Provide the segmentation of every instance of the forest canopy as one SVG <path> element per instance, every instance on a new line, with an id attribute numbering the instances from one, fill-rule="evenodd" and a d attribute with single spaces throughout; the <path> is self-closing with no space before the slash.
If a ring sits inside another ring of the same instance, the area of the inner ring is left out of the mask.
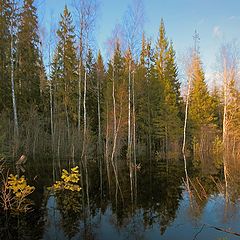
<path id="1" fill-rule="evenodd" d="M 223 150 L 228 150 L 235 156 L 240 156 L 240 122 L 238 65 L 237 50 L 226 44 L 220 49 L 220 60 L 219 77 L 221 84 L 213 85 L 210 91 L 207 83 L 200 52 L 198 39 L 195 35 L 192 47 L 185 62 L 185 86 L 179 76 L 179 69 L 184 67 L 177 64 L 174 43 L 167 35 L 164 20 L 161 20 L 157 39 L 152 40 L 146 37 L 142 27 L 143 11 L 140 1 L 135 9 L 128 9 L 122 28 L 126 34 L 122 35 L 116 30 L 107 42 L 111 51 L 105 56 L 93 46 L 91 40 L 96 20 L 97 2 L 83 0 L 75 1 L 73 14 L 66 5 L 60 16 L 57 28 L 52 35 L 56 44 L 46 43 L 40 34 L 36 5 L 33 0 L 25 0 L 21 3 L 13 0 L 0 0 L 0 112 L 1 116 L 0 131 L 0 151 L 7 158 L 15 157 L 23 153 L 32 158 L 40 154 L 45 157 L 54 156 L 82 160 L 86 165 L 89 159 L 103 158 L 107 169 L 112 168 L 117 159 L 128 158 L 136 165 L 137 157 L 150 155 L 162 158 L 180 158 L 185 125 L 187 153 L 200 158 L 204 154 L 221 154 Z M 49 63 L 45 64 L 47 55 Z M 43 46 L 49 45 L 48 49 Z"/>

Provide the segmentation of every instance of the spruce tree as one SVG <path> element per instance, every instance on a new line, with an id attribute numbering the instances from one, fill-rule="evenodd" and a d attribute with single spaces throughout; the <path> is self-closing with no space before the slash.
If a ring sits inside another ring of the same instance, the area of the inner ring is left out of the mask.
<path id="1" fill-rule="evenodd" d="M 145 145 L 146 149 L 149 154 L 151 153 L 151 147 L 152 133 L 154 130 L 152 122 L 152 108 L 151 101 L 152 97 L 151 87 L 154 70 L 153 53 L 151 45 L 151 42 L 146 40 L 143 34 L 142 41 L 142 47 L 140 55 L 140 60 L 137 65 L 136 72 L 135 76 L 136 76 L 135 86 L 136 104 L 136 116 L 137 136 L 138 142 Z"/>
<path id="2" fill-rule="evenodd" d="M 58 37 L 58 41 L 53 60 L 51 77 L 53 82 L 55 106 L 57 113 L 59 117 L 66 120 L 67 125 L 69 130 L 70 124 L 70 120 L 75 123 L 77 120 L 77 70 L 78 66 L 76 53 L 74 27 L 72 21 L 72 17 L 66 5 L 63 14 L 59 23 L 59 28 L 57 32 Z"/>
<path id="3" fill-rule="evenodd" d="M 174 143 L 178 143 L 179 137 L 181 134 L 181 124 L 182 126 L 181 117 L 181 103 L 180 88 L 180 84 L 178 79 L 178 75 L 177 68 L 175 61 L 175 52 L 174 52 L 172 43 L 171 43 L 167 53 L 166 60 L 166 68 L 164 72 L 164 102 L 165 108 L 164 106 L 165 112 L 165 126 L 167 137 L 166 141 L 168 141 L 166 147 L 169 152 L 170 148 L 169 144 L 173 143 L 173 141 L 178 141 Z"/>
<path id="4" fill-rule="evenodd" d="M 164 72 L 166 68 L 166 60 L 168 48 L 168 40 L 166 36 L 164 23 L 162 18 L 160 26 L 159 33 L 155 50 L 155 71 L 153 80 L 151 85 L 152 91 L 151 91 L 153 120 L 154 125 L 155 129 L 154 135 L 155 143 L 155 149 L 159 151 L 165 151 L 166 135 L 165 121 L 164 116 L 165 118 L 164 90 Z"/>
<path id="5" fill-rule="evenodd" d="M 8 110 L 11 106 L 11 94 L 10 67 L 11 69 L 10 62 L 10 53 L 11 49 L 10 44 L 10 16 L 11 12 L 10 5 L 10 1 L 6 0 L 0 0 L 0 107 L 0 111 L 4 110 Z"/>
<path id="6" fill-rule="evenodd" d="M 166 36 L 164 23 L 162 19 L 160 26 L 159 35 L 156 47 L 155 54 L 156 76 L 153 82 L 153 91 L 154 95 L 153 102 L 153 114 L 154 112 L 153 120 L 155 128 L 155 136 L 156 150 L 167 153 L 173 148 L 172 146 L 174 145 L 174 150 L 178 152 L 178 144 L 181 127 L 181 105 L 180 88 L 180 84 L 178 78 L 177 66 L 175 62 L 175 54 L 172 43 L 169 44 L 169 42 Z"/>
<path id="7" fill-rule="evenodd" d="M 195 129 L 199 129 L 201 126 L 209 124 L 213 121 L 213 117 L 212 100 L 209 93 L 205 79 L 204 73 L 200 59 L 199 55 L 195 54 L 194 53 L 193 60 L 193 66 L 192 64 L 193 72 L 192 87 L 190 95 L 190 102 L 189 117 L 194 125 Z"/>
<path id="8" fill-rule="evenodd" d="M 88 123 L 91 127 L 94 132 L 97 136 L 97 128 L 98 124 L 97 111 L 98 107 L 97 106 L 97 74 L 96 63 L 91 49 L 88 49 L 88 51 L 86 57 L 86 61 L 87 81 L 87 96 L 86 103 L 87 113 Z"/>
<path id="9" fill-rule="evenodd" d="M 30 105 L 34 105 L 34 108 L 38 108 L 40 101 L 40 76 L 41 70 L 40 63 L 41 59 L 39 49 L 39 45 L 40 43 L 38 33 L 38 27 L 37 10 L 35 6 L 33 0 L 24 0 L 23 8 L 20 17 L 20 23 L 18 35 L 17 54 L 18 57 L 17 62 L 17 76 L 16 76 L 18 83 L 18 98 L 20 101 L 20 107 L 22 112 L 28 110 Z"/>
<path id="10" fill-rule="evenodd" d="M 202 154 L 200 155 L 198 154 L 205 152 L 209 152 L 213 140 L 212 137 L 214 137 L 210 135 L 213 129 L 214 118 L 213 105 L 212 99 L 209 93 L 205 79 L 203 68 L 201 63 L 199 54 L 194 51 L 192 58 L 192 84 L 189 99 L 189 109 L 190 131 L 189 133 L 192 139 L 193 143 L 193 151 L 196 156 L 203 156 Z"/>

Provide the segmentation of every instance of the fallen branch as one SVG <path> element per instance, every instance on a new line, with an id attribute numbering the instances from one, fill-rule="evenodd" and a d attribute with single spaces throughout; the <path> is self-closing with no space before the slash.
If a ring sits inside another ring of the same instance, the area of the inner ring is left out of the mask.
<path id="1" fill-rule="evenodd" d="M 220 231 L 231 234 L 237 236 L 239 236 L 240 238 L 240 233 L 230 231 L 230 230 L 225 229 L 211 225 L 206 224 L 211 228 L 213 228 L 219 231 Z"/>
<path id="2" fill-rule="evenodd" d="M 195 235 L 193 239 L 193 240 L 197 239 L 197 237 L 202 231 L 205 226 L 205 224 L 203 224 L 201 228 Z"/>

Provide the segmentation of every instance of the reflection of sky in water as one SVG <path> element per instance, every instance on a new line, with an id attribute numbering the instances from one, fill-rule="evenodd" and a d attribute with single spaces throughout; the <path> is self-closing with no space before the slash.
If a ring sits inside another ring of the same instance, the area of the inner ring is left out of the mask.
<path id="1" fill-rule="evenodd" d="M 143 217 L 144 213 L 144 209 L 136 209 L 134 216 L 129 216 L 124 218 L 120 225 L 118 221 L 116 215 L 112 213 L 112 209 L 110 203 L 103 214 L 98 210 L 92 218 L 88 229 L 91 233 L 92 239 L 114 240 L 123 239 L 156 239 L 177 240 L 194 239 L 195 235 L 197 240 L 230 239 L 240 239 L 237 236 L 219 231 L 210 226 L 214 226 L 229 230 L 233 232 L 239 232 L 239 225 L 240 219 L 239 210 L 239 206 L 232 203 L 226 203 L 222 195 L 209 196 L 210 197 L 201 211 L 201 213 L 195 217 L 194 211 L 198 209 L 191 209 L 188 194 L 187 192 L 183 192 L 183 199 L 180 201 L 176 216 L 173 222 L 169 224 L 165 232 L 161 236 L 161 227 L 158 221 L 153 222 L 153 224 L 146 227 L 144 227 L 144 221 Z M 43 239 L 68 239 L 61 228 L 61 214 L 56 208 L 56 202 L 53 196 L 50 196 L 47 205 L 47 220 Z M 83 232 L 80 235 L 76 234 L 72 239 L 82 239 L 84 228 L 83 221 L 79 225 L 79 232 Z M 157 213 L 151 212 L 152 216 L 157 218 Z M 203 223 L 205 225 L 202 229 Z"/>
<path id="2" fill-rule="evenodd" d="M 54 240 L 54 239 L 58 240 L 65 239 L 63 230 L 61 228 L 60 223 L 61 219 L 61 215 L 59 210 L 57 210 L 56 202 L 54 196 L 50 196 L 48 200 L 47 207 L 47 218 L 46 225 L 43 237 L 43 239 L 50 239 Z"/>

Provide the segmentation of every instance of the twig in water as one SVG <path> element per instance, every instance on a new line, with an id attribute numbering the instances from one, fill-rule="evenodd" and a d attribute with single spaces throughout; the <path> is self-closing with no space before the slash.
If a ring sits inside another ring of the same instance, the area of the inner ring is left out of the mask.
<path id="1" fill-rule="evenodd" d="M 239 236 L 240 238 L 240 233 L 229 231 L 231 230 L 224 229 L 219 227 L 211 226 L 213 225 L 208 225 L 208 226 L 217 230 L 220 231 L 234 235 Z"/>
<path id="2" fill-rule="evenodd" d="M 193 240 L 197 239 L 197 237 L 202 231 L 205 226 L 205 224 L 203 224 L 201 228 L 195 235 L 193 239 Z"/>

